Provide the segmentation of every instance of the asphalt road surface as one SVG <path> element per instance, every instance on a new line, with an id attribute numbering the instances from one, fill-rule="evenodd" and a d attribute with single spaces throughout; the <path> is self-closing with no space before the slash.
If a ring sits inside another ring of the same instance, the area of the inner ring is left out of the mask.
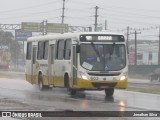
<path id="1" fill-rule="evenodd" d="M 136 92 L 133 92 L 125 90 L 115 90 L 115 92 L 114 96 L 109 98 L 105 97 L 104 91 L 92 91 L 78 92 L 77 95 L 73 96 L 68 95 L 66 89 L 62 88 L 54 88 L 50 90 L 40 91 L 39 91 L 37 86 L 33 85 L 32 85 L 21 78 L 0 78 L 0 110 L 3 111 L 17 110 L 18 111 L 160 111 L 160 95 L 149 94 Z M 89 119 L 96 120 L 100 120 L 98 119 L 106 120 L 123 119 L 127 120 L 130 119 L 135 120 L 139 119 L 141 120 L 146 119 L 150 120 L 154 119 L 151 117 L 147 118 L 139 117 L 134 118 L 122 117 L 119 118 L 115 117 L 114 118 L 110 117 L 77 117 L 76 116 L 76 120 L 84 119 L 91 120 Z M 55 119 L 61 120 L 63 119 L 70 120 L 75 119 L 75 117 L 72 118 L 68 117 L 55 117 L 53 118 L 45 118 L 46 120 Z M 44 120 L 44 118 L 28 118 L 24 118 L 22 119 L 35 120 Z M 160 118 L 156 117 L 153 118 L 159 120 Z M 6 118 L 6 120 L 9 120 L 9 118 Z M 20 119 L 22 118 L 17 118 Z"/>

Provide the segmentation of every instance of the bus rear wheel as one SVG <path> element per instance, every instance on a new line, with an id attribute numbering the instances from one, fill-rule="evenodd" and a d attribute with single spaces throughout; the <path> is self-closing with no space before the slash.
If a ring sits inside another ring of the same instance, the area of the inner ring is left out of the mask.
<path id="1" fill-rule="evenodd" d="M 108 97 L 112 97 L 114 93 L 114 88 L 106 88 L 105 91 L 105 95 Z"/>
<path id="2" fill-rule="evenodd" d="M 43 91 L 45 87 L 43 84 L 43 80 L 42 75 L 39 75 L 38 80 L 38 82 L 39 90 Z"/>

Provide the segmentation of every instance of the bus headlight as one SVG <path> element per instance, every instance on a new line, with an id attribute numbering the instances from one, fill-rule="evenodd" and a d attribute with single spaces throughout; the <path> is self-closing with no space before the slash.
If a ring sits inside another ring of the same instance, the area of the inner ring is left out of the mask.
<path id="1" fill-rule="evenodd" d="M 125 80 L 127 78 L 128 74 L 128 72 L 124 72 L 120 78 L 120 80 Z"/>
<path id="2" fill-rule="evenodd" d="M 84 75 L 86 74 L 80 71 L 79 73 L 82 79 L 87 80 L 88 80 L 90 79 L 86 76 L 88 75 Z"/>
<path id="3" fill-rule="evenodd" d="M 81 75 L 82 79 L 88 80 L 87 76 L 83 75 L 82 76 Z"/>
<path id="4" fill-rule="evenodd" d="M 120 77 L 120 80 L 125 80 L 126 79 L 126 75 L 125 77 L 124 75 Z"/>

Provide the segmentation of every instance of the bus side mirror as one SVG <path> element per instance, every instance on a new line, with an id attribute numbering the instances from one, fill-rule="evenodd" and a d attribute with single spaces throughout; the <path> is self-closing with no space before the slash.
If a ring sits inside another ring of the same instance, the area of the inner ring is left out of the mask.
<path id="1" fill-rule="evenodd" d="M 80 45 L 76 45 L 76 53 L 80 53 Z"/>

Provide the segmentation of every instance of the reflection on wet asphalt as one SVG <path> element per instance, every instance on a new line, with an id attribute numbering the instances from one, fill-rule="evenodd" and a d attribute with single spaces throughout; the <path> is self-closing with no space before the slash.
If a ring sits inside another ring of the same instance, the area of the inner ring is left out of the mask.
<path id="1" fill-rule="evenodd" d="M 99 97 L 98 95 L 97 97 L 86 93 L 87 92 L 76 92 L 78 93 L 74 96 L 72 96 L 68 95 L 66 89 L 58 88 L 53 88 L 52 90 L 48 90 L 42 91 L 37 90 L 35 86 L 31 86 L 34 87 L 28 90 L 26 89 L 19 90 L 21 89 L 9 88 L 8 89 L 3 86 L 3 87 L 0 88 L 1 89 L 0 94 L 5 96 L 6 95 L 16 99 L 23 102 L 24 103 L 32 105 L 35 109 L 37 105 L 40 108 L 38 109 L 51 110 L 111 110 L 107 108 L 110 106 L 111 108 L 112 104 L 108 104 L 106 108 L 105 108 L 103 104 L 106 103 L 112 103 L 114 102 L 114 98 L 107 98 L 104 96 Z M 119 109 L 118 105 L 111 109 L 114 110 L 119 110 Z M 103 103 L 102 105 L 100 104 Z"/>
<path id="2" fill-rule="evenodd" d="M 62 88 L 54 88 L 51 90 L 39 91 L 37 87 L 37 86 L 32 85 L 23 80 L 8 79 L 0 78 L 0 95 L 5 96 L 29 105 L 33 107 L 36 110 L 72 110 L 77 111 L 81 110 L 86 111 L 121 111 L 142 110 L 158 110 L 160 109 L 160 105 L 159 100 L 160 102 L 160 96 L 156 95 L 151 95 L 133 92 L 129 92 L 124 90 L 115 90 L 115 93 L 113 97 L 105 97 L 104 91 L 84 91 L 86 92 L 81 91 L 77 92 L 77 94 L 73 96 L 68 95 L 66 89 Z M 150 98 L 150 101 L 147 100 Z M 26 109 L 28 109 L 27 106 Z"/>
<path id="3" fill-rule="evenodd" d="M 113 97 L 105 97 L 104 91 L 88 91 L 82 92 L 84 91 L 77 92 L 77 94 L 73 96 L 68 95 L 66 89 L 62 88 L 54 88 L 51 90 L 39 91 L 37 87 L 30 84 L 23 80 L 8 79 L 4 79 L 0 78 L 0 109 L 11 110 L 33 110 L 54 111 L 129 111 L 154 110 L 159 110 L 160 106 L 160 96 L 156 95 L 143 94 L 134 92 L 130 92 L 123 90 L 115 90 L 115 93 Z M 79 117 L 73 118 L 75 117 L 69 117 L 65 118 L 60 117 L 52 118 L 54 117 L 50 118 L 28 118 L 25 120 L 81 120 L 83 119 L 88 120 L 150 120 L 155 119 L 153 120 L 157 120 L 160 118 L 142 118 L 144 117 L 136 118 L 132 118 L 134 117 L 129 118 L 125 117 L 126 118 L 118 117 L 110 118 L 102 117 L 104 118 L 94 117 L 82 117 L 84 118 Z"/>
<path id="4" fill-rule="evenodd" d="M 56 110 L 58 109 L 63 110 L 64 108 L 68 110 L 91 110 L 92 107 L 92 110 L 106 110 L 106 108 L 102 108 L 104 107 L 99 104 L 104 103 L 113 103 L 113 97 L 111 98 L 107 98 L 103 96 L 102 97 L 103 99 L 96 97 L 95 98 L 92 96 L 91 95 L 89 96 L 84 92 L 77 92 L 77 94 L 73 96 L 68 95 L 65 89 L 59 88 L 53 88 L 53 90 L 51 91 L 44 91 L 40 93 L 26 93 L 26 97 L 30 99 L 32 101 L 36 101 L 38 100 L 45 101 L 47 106 L 50 106 L 52 103 L 52 106 L 58 106 L 58 108 Z M 96 104 L 94 103 L 97 102 Z"/>

